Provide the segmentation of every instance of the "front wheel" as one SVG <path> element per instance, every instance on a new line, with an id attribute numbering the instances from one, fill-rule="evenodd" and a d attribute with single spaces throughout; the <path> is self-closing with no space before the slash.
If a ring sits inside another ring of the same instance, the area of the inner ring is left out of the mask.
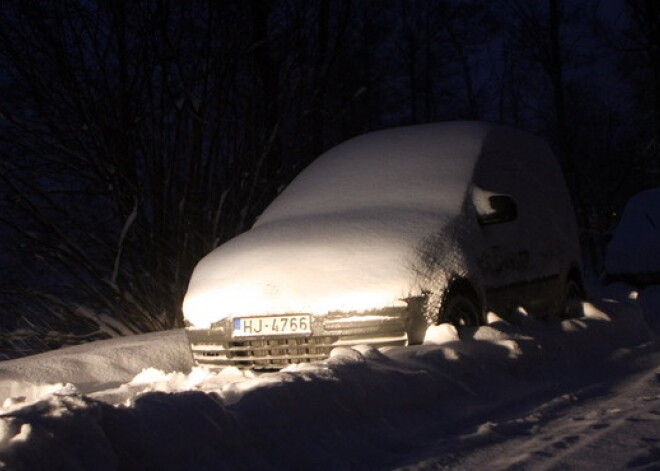
<path id="1" fill-rule="evenodd" d="M 573 279 L 569 279 L 566 284 L 562 303 L 560 306 L 559 316 L 563 319 L 579 318 L 584 315 L 583 303 L 584 297 L 584 293 L 582 287 Z"/>

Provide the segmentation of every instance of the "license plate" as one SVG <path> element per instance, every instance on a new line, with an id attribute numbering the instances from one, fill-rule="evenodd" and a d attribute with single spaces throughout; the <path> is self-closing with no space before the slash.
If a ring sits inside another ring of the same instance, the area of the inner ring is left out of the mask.
<path id="1" fill-rule="evenodd" d="M 311 334 L 311 315 L 288 315 L 286 316 L 252 317 L 236 318 L 233 321 L 233 333 L 234 337 L 250 336 L 273 335 Z"/>

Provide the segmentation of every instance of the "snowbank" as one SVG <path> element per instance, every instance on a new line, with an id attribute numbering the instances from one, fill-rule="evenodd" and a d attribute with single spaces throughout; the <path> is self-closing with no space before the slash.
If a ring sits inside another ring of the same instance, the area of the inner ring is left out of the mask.
<path id="1" fill-rule="evenodd" d="M 431 437 L 439 437 L 483 423 L 508 407 L 547 398 L 572 381 L 580 381 L 606 365 L 605 360 L 615 354 L 619 357 L 651 339 L 651 333 L 637 305 L 612 301 L 603 310 L 587 303 L 584 318 L 559 322 L 536 321 L 522 314 L 511 324 L 491 315 L 488 325 L 467 331 L 460 341 L 452 327 L 440 326 L 427 334 L 427 345 L 376 350 L 371 348 L 335 349 L 327 362 L 290 367 L 280 372 L 256 375 L 231 368 L 217 372 L 194 367 L 190 372 L 182 334 L 177 332 L 103 342 L 95 353 L 92 346 L 7 363 L 3 390 L 27 397 L 31 392 L 18 382 L 7 388 L 8 375 L 22 372 L 24 381 L 48 381 L 49 377 L 72 386 L 62 387 L 38 402 L 17 398 L 7 400 L 0 424 L 0 460 L 11 470 L 87 469 L 91 470 L 272 469 L 363 469 L 392 468 Z M 43 363 L 51 364 L 51 376 L 44 374 Z M 70 367 L 75 358 L 79 359 L 77 371 Z M 95 387 L 90 381 L 97 370 Z M 127 381 L 130 368 L 135 378 Z"/>
<path id="2" fill-rule="evenodd" d="M 0 404 L 4 401 L 14 402 L 18 400 L 31 402 L 60 389 L 68 383 L 75 383 L 76 390 L 84 394 L 121 385 L 132 380 L 138 372 L 147 367 L 171 371 L 189 372 L 192 367 L 192 359 L 183 330 L 169 331 L 99 341 L 14 360 L 0 362 Z"/>

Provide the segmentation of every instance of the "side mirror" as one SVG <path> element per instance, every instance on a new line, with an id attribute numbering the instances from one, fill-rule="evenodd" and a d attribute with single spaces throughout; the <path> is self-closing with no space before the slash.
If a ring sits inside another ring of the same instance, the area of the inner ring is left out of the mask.
<path id="1" fill-rule="evenodd" d="M 517 218 L 518 212 L 516 202 L 511 196 L 502 194 L 497 194 L 488 196 L 489 209 L 478 215 L 478 220 L 480 225 L 485 225 L 496 224 L 513 221 Z"/>

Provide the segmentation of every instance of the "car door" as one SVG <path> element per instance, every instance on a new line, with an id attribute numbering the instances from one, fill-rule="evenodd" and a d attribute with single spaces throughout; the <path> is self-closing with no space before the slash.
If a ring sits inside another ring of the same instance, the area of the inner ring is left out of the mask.
<path id="1" fill-rule="evenodd" d="M 486 190 L 473 184 L 471 193 L 477 219 L 483 238 L 482 250 L 477 257 L 477 262 L 487 295 L 489 309 L 503 313 L 514 309 L 523 302 L 520 289 L 522 284 L 527 280 L 531 261 L 529 242 L 525 236 L 524 221 L 519 220 L 518 203 L 512 195 Z"/>

